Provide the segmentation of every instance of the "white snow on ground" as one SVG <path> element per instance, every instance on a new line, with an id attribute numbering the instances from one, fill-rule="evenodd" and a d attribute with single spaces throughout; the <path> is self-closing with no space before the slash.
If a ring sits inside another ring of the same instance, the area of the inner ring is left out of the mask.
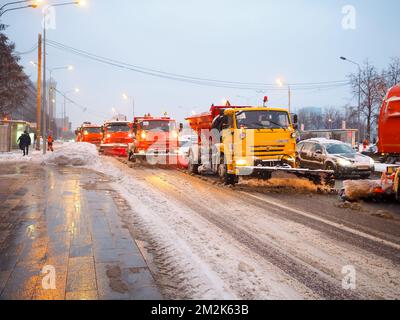
<path id="1" fill-rule="evenodd" d="M 79 166 L 92 165 L 99 161 L 99 157 L 96 146 L 88 143 L 81 143 L 70 142 L 66 143 L 56 143 L 54 146 L 54 152 L 48 152 L 44 156 L 42 151 L 30 150 L 29 156 L 22 156 L 22 151 L 15 151 L 7 153 L 0 153 L 0 162 L 28 162 L 48 164 L 63 165 Z"/>

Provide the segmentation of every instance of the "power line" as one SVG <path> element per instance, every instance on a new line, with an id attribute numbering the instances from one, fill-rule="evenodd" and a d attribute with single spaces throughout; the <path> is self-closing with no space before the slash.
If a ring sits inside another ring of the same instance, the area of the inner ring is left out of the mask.
<path id="1" fill-rule="evenodd" d="M 193 84 L 207 86 L 235 89 L 261 91 L 265 90 L 272 91 L 282 91 L 287 89 L 285 88 L 277 88 L 277 86 L 273 84 L 250 82 L 239 82 L 196 77 L 166 72 L 162 71 L 130 64 L 112 59 L 104 57 L 71 47 L 51 40 L 47 40 L 49 46 L 73 54 L 95 61 L 112 66 L 144 74 L 150 76 L 171 80 Z M 339 81 L 313 82 L 314 83 L 295 83 L 290 85 L 292 90 L 306 90 L 322 88 L 326 88 L 343 86 L 347 86 L 351 83 L 347 80 L 341 80 Z"/>

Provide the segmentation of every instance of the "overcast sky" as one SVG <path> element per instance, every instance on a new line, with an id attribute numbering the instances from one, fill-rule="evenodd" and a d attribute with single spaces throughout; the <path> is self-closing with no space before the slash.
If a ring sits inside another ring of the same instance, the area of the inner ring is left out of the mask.
<path id="1" fill-rule="evenodd" d="M 361 63 L 367 58 L 379 68 L 385 67 L 391 57 L 400 56 L 400 46 L 398 42 L 400 1 L 394 0 L 327 1 L 323 0 L 282 0 L 278 1 L 254 0 L 88 0 L 85 8 L 73 6 L 57 8 L 54 29 L 48 30 L 48 39 L 79 49 L 139 66 L 197 77 L 246 82 L 274 83 L 279 76 L 288 83 L 301 83 L 344 80 L 349 73 L 357 71 L 357 67 L 338 59 L 343 55 Z M 260 93 L 250 90 L 244 90 L 208 87 L 156 78 L 106 65 L 49 47 L 47 60 L 50 68 L 72 64 L 75 68 L 74 72 L 56 71 L 54 75 L 62 92 L 78 87 L 81 93 L 70 95 L 74 100 L 90 109 L 86 113 L 70 104 L 67 111 L 76 126 L 86 120 L 101 123 L 112 114 L 112 108 L 131 116 L 132 102 L 123 101 L 121 94 L 125 92 L 134 97 L 137 112 L 141 114 L 148 112 L 158 115 L 165 111 L 180 120 L 193 111 L 206 111 L 212 103 L 219 104 L 222 99 L 230 99 L 232 104 L 261 104 L 263 95 L 270 96 L 270 106 L 287 106 L 287 94 L 284 90 Z M 41 28 L 41 14 L 39 10 L 28 9 L 5 13 L 2 21 L 10 26 L 5 33 L 16 43 L 18 52 L 26 52 L 34 46 Z M 348 87 L 319 91 L 293 91 L 292 103 L 295 109 L 305 106 L 342 106 L 353 101 Z M 351 4 L 356 10 L 356 29 L 346 29 L 342 28 L 343 6 Z M 21 61 L 32 80 L 36 82 L 36 73 L 28 61 L 37 60 L 37 52 L 23 55 Z M 62 107 L 58 98 L 58 110 Z"/>

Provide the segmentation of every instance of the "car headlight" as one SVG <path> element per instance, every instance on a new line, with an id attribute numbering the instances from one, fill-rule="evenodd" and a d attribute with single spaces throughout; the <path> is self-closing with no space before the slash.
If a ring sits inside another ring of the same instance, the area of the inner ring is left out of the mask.
<path id="1" fill-rule="evenodd" d="M 128 136 L 130 138 L 134 137 L 133 136 L 132 133 L 129 133 Z"/>
<path id="2" fill-rule="evenodd" d="M 345 166 L 343 167 L 350 166 L 351 166 L 352 163 L 348 160 L 344 159 L 340 159 L 342 158 L 338 159 L 337 161 L 340 166 Z"/>
<path id="3" fill-rule="evenodd" d="M 111 138 L 111 134 L 107 134 L 107 138 Z"/>

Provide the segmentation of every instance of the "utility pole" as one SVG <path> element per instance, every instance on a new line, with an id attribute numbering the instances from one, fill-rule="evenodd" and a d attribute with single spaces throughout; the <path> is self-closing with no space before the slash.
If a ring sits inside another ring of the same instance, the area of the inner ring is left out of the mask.
<path id="1" fill-rule="evenodd" d="M 42 107 L 43 119 L 43 153 L 45 156 L 47 149 L 47 129 L 46 122 L 47 102 L 46 81 L 46 27 L 47 29 L 46 21 L 46 17 L 47 13 L 46 13 L 44 18 L 43 35 L 43 103 Z"/>
<path id="2" fill-rule="evenodd" d="M 38 39 L 38 65 L 37 63 L 38 70 L 37 91 L 37 121 L 36 142 L 36 150 L 40 151 L 40 146 L 41 126 L 41 74 L 42 54 L 42 36 L 43 35 L 39 34 Z"/>
<path id="3" fill-rule="evenodd" d="M 288 109 L 290 115 L 291 112 L 291 89 L 289 84 L 288 86 Z"/>

